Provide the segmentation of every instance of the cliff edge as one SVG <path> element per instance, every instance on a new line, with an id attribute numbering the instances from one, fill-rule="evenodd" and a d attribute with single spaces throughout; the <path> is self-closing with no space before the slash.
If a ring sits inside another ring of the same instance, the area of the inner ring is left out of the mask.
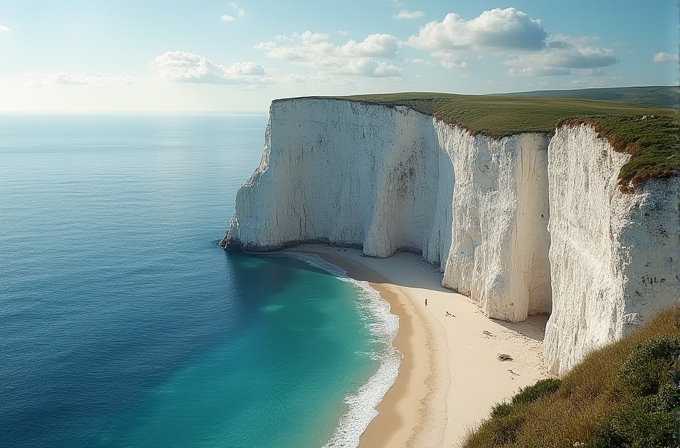
<path id="1" fill-rule="evenodd" d="M 544 344 L 547 365 L 552 373 L 563 374 L 591 350 L 618 339 L 666 307 L 677 302 L 680 295 L 680 178 L 675 174 L 642 182 L 633 191 L 621 192 L 619 174 L 631 156 L 615 149 L 588 123 L 567 123 L 549 132 L 523 132 L 502 137 L 487 136 L 416 107 L 327 98 L 301 98 L 275 101 L 271 107 L 262 159 L 258 168 L 237 194 L 235 214 L 222 244 L 223 248 L 265 252 L 308 242 L 360 247 L 367 256 L 387 257 L 400 250 L 418 253 L 443 271 L 443 285 L 474 298 L 488 317 L 518 322 L 533 314 L 550 313 Z"/>

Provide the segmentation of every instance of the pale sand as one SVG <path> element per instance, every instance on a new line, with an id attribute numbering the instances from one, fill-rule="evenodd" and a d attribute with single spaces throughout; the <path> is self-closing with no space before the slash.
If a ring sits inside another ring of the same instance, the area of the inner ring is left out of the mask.
<path id="1" fill-rule="evenodd" d="M 351 278 L 368 281 L 390 304 L 392 313 L 399 315 L 399 330 L 393 344 L 403 355 L 398 378 L 377 408 L 378 414 L 361 437 L 360 448 L 411 447 L 417 448 L 458 446 L 468 430 L 487 418 L 493 405 L 511 397 L 519 389 L 547 377 L 542 358 L 542 341 L 547 316 L 535 316 L 518 325 L 487 319 L 471 299 L 441 287 L 442 276 L 438 269 L 414 254 L 400 253 L 386 259 L 363 257 L 360 251 L 317 245 L 301 245 L 291 250 L 317 254 L 327 261 L 345 269 Z M 501 353 L 511 355 L 512 361 L 501 362 L 496 357 Z"/>

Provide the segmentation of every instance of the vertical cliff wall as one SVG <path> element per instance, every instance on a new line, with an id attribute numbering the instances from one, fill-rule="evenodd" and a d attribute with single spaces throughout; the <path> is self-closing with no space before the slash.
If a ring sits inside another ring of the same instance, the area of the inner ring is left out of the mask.
<path id="1" fill-rule="evenodd" d="M 443 285 L 468 295 L 478 301 L 487 316 L 510 321 L 522 321 L 530 314 L 549 313 L 551 305 L 550 275 L 548 255 L 550 241 L 547 227 L 549 216 L 547 169 L 549 135 L 543 134 L 523 134 L 495 140 L 480 135 L 472 136 L 466 130 L 441 123 L 436 123 L 440 143 L 450 155 L 456 175 L 452 201 L 453 212 L 451 245 L 444 272 Z"/>
<path id="2" fill-rule="evenodd" d="M 617 186 L 618 172 L 628 156 L 617 153 L 588 126 L 563 127 L 550 134 L 527 133 L 496 140 L 449 125 L 405 107 L 384 106 L 343 100 L 306 98 L 276 101 L 272 104 L 262 160 L 254 174 L 238 192 L 234 217 L 222 245 L 228 248 L 250 250 L 274 250 L 304 242 L 318 242 L 361 247 L 367 256 L 386 257 L 401 249 L 419 253 L 443 270 L 443 285 L 473 297 L 488 317 L 520 322 L 531 314 L 552 313 L 546 329 L 545 354 L 550 371 L 563 374 L 590 350 L 617 339 L 657 312 L 678 301 L 680 270 L 680 220 L 678 212 L 679 178 L 648 181 L 633 194 L 621 194 Z"/>
<path id="3" fill-rule="evenodd" d="M 324 99 L 279 100 L 272 105 L 262 161 L 253 175 L 239 191 L 236 200 L 236 211 L 225 243 L 230 247 L 252 250 L 273 250 L 305 241 L 327 242 L 332 244 L 362 247 L 367 256 L 386 257 L 401 249 L 422 253 L 428 261 L 441 264 L 448 254 L 451 231 L 451 198 L 453 187 L 453 169 L 448 155 L 438 145 L 432 118 L 404 107 L 378 107 L 354 102 Z"/>
<path id="4" fill-rule="evenodd" d="M 546 327 L 544 346 L 549 369 L 562 375 L 588 352 L 620 338 L 657 312 L 677 301 L 679 293 L 677 276 L 680 272 L 678 195 L 680 188 L 677 178 L 648 181 L 633 194 L 622 194 L 618 187 L 618 172 L 629 156 L 613 151 L 607 141 L 600 139 L 591 127 L 582 126 L 559 128 L 550 143 L 548 168 L 550 213 L 550 262 L 553 296 L 553 311 Z"/>

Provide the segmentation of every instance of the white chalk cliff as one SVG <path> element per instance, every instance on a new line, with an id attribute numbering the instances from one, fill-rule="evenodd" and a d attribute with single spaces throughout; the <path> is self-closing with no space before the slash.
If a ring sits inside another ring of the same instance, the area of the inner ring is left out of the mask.
<path id="1" fill-rule="evenodd" d="M 587 125 L 567 126 L 557 129 L 554 134 L 526 133 L 497 140 L 470 132 L 401 106 L 385 106 L 338 99 L 306 98 L 275 101 L 272 105 L 261 164 L 238 193 L 230 228 L 222 243 L 226 248 L 261 251 L 279 249 L 306 241 L 361 247 L 366 255 L 386 258 L 401 249 L 416 252 L 443 270 L 443 285 L 474 298 L 488 317 L 518 322 L 533 314 L 550 313 L 544 346 L 548 370 L 562 375 L 592 349 L 614 341 L 661 310 L 677 302 L 680 295 L 680 177 L 647 181 L 633 193 L 620 193 L 617 183 L 618 172 L 629 156 L 616 152 Z"/>

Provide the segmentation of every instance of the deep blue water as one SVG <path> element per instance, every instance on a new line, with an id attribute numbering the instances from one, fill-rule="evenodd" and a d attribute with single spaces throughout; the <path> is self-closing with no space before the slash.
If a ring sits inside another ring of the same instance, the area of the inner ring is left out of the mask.
<path id="1" fill-rule="evenodd" d="M 374 375 L 386 346 L 375 298 L 356 285 L 339 279 L 317 266 L 290 257 L 226 253 L 217 244 L 229 223 L 237 190 L 259 163 L 267 117 L 263 115 L 127 116 L 0 116 L 0 447 L 319 447 L 330 439 L 348 408 L 346 400 Z"/>

